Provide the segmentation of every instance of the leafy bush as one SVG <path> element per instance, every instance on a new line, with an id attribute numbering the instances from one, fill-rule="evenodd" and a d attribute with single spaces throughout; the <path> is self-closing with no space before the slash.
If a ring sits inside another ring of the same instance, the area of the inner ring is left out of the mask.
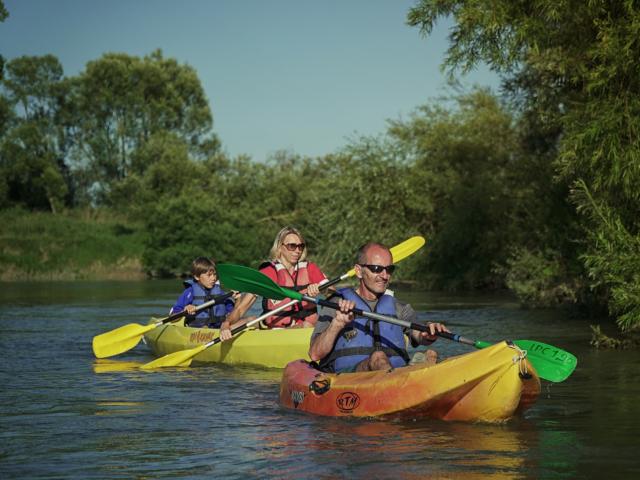
<path id="1" fill-rule="evenodd" d="M 605 289 L 608 293 L 608 306 L 610 314 L 616 318 L 618 325 L 623 332 L 640 329 L 640 235 L 631 233 L 615 210 L 602 201 L 596 202 L 585 182 L 577 182 L 574 197 L 581 210 L 591 222 L 590 228 L 586 231 L 588 248 L 582 256 L 593 289 Z"/>
<path id="2" fill-rule="evenodd" d="M 576 303 L 579 287 L 572 282 L 573 277 L 568 274 L 566 264 L 562 257 L 557 251 L 549 250 L 544 252 L 536 251 L 531 251 L 525 248 L 515 248 L 508 260 L 506 268 L 498 268 L 498 272 L 506 274 L 505 279 L 507 287 L 515 292 L 523 304 L 528 307 L 553 307 L 561 304 Z"/>

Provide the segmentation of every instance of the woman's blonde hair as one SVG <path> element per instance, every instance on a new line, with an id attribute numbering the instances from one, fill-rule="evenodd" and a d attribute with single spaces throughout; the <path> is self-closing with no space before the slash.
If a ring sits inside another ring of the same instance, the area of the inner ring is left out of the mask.
<path id="1" fill-rule="evenodd" d="M 274 261 L 279 260 L 279 254 L 280 248 L 283 243 L 286 236 L 290 234 L 294 234 L 298 236 L 300 240 L 300 242 L 306 244 L 300 256 L 299 261 L 304 261 L 307 256 L 307 246 L 304 238 L 302 234 L 296 228 L 289 226 L 284 226 L 278 233 L 275 238 L 272 246 L 269 253 L 269 260 L 273 262 Z"/>

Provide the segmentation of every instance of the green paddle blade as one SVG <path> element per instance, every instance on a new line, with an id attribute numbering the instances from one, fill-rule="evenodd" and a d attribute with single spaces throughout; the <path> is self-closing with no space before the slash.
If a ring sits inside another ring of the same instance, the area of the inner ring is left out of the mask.
<path id="1" fill-rule="evenodd" d="M 516 340 L 512 342 L 521 349 L 527 351 L 527 358 L 535 369 L 540 378 L 553 382 L 561 382 L 570 376 L 577 366 L 577 358 L 571 353 L 554 346 L 537 341 L 529 340 Z M 493 344 L 489 342 L 476 341 L 474 346 L 479 349 L 485 348 Z"/>
<path id="2" fill-rule="evenodd" d="M 513 342 L 520 348 L 527 351 L 527 357 L 538 373 L 539 377 L 555 382 L 562 382 L 572 374 L 577 365 L 577 358 L 572 354 L 557 347 L 537 341 L 529 340 L 517 340 Z"/>
<path id="3" fill-rule="evenodd" d="M 217 272 L 222 283 L 226 288 L 243 292 L 251 293 L 262 296 L 266 298 L 278 300 L 289 298 L 296 300 L 303 300 L 303 295 L 295 291 L 280 287 L 267 276 L 256 270 L 244 266 L 229 264 L 219 264 L 217 267 Z"/>

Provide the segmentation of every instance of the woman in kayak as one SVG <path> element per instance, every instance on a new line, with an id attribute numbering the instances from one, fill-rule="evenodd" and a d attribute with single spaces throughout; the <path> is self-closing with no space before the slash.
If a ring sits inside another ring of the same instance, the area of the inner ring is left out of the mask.
<path id="1" fill-rule="evenodd" d="M 410 305 L 399 302 L 387 288 L 395 267 L 392 263 L 392 255 L 388 248 L 378 243 L 368 243 L 359 250 L 355 271 L 359 281 L 357 289 L 346 288 L 338 290 L 340 310 L 332 310 L 323 307 L 311 338 L 309 355 L 312 360 L 319 363 L 320 369 L 329 372 L 347 372 L 380 370 L 405 366 L 409 361 L 405 340 L 405 334 L 409 336 L 413 346 L 429 345 L 437 339 L 437 332 L 448 332 L 447 328 L 439 323 L 428 323 L 429 331 L 423 332 L 380 321 L 372 320 L 365 317 L 355 317 L 352 310 L 356 307 L 364 311 L 374 312 L 411 322 L 415 321 L 416 313 Z M 431 362 L 435 363 L 435 357 L 431 356 Z"/>
<path id="2" fill-rule="evenodd" d="M 303 236 L 297 229 L 288 226 L 281 229 L 276 236 L 269 254 L 269 260 L 260 266 L 260 271 L 280 286 L 295 290 L 310 296 L 317 296 L 319 292 L 319 285 L 327 281 L 326 277 L 316 264 L 307 260 L 307 246 Z M 292 307 L 267 318 L 262 326 L 268 328 L 310 327 L 315 325 L 318 317 L 316 305 L 308 302 L 298 302 Z M 241 298 L 228 318 L 231 325 L 240 319 L 253 304 L 257 298 L 254 294 L 246 293 Z M 291 301 L 289 298 L 279 301 L 263 299 L 263 314 L 273 310 Z"/>

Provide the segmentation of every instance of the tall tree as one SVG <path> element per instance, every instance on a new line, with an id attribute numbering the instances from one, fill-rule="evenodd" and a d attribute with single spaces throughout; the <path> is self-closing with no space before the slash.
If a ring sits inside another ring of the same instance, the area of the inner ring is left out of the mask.
<path id="1" fill-rule="evenodd" d="M 4 22 L 5 20 L 9 15 L 8 11 L 6 9 L 2 0 L 0 0 L 0 22 Z M 0 55 L 0 80 L 2 80 L 3 76 L 4 63 L 4 59 L 2 55 Z"/>
<path id="2" fill-rule="evenodd" d="M 24 56 L 13 59 L 7 65 L 7 73 L 4 84 L 8 97 L 20 110 L 21 117 L 28 120 L 51 118 L 56 107 L 56 90 L 63 77 L 63 69 L 58 59 L 52 55 L 42 56 Z"/>
<path id="3" fill-rule="evenodd" d="M 117 53 L 109 53 L 97 60 L 88 63 L 85 70 L 78 79 L 78 96 L 81 157 L 88 157 L 91 176 L 101 189 L 108 192 L 112 184 L 123 180 L 132 174 L 141 174 L 140 165 L 133 162 L 134 152 L 148 141 L 152 135 L 162 131 L 170 131 L 186 142 L 192 153 L 215 151 L 218 144 L 215 135 L 211 132 L 212 120 L 209 105 L 195 70 L 187 65 L 180 65 L 173 59 L 165 59 L 159 50 L 143 58 Z"/>
<path id="4" fill-rule="evenodd" d="M 22 203 L 33 208 L 47 208 L 54 212 L 58 211 L 67 201 L 70 188 L 70 176 L 66 161 L 69 138 L 61 121 L 66 107 L 67 85 L 63 78 L 63 70 L 57 58 L 51 55 L 38 57 L 24 56 L 12 60 L 6 64 L 6 75 L 2 81 L 4 105 L 9 105 L 14 113 L 3 115 L 6 133 L 0 144 L 0 165 L 5 175 L 6 189 L 9 201 Z"/>
<path id="5" fill-rule="evenodd" d="M 526 160 L 519 153 L 516 131 L 510 114 L 488 90 L 477 90 L 455 98 L 455 108 L 439 106 L 423 106 L 407 121 L 390 122 L 390 132 L 410 153 L 412 161 L 411 174 L 407 176 L 410 187 L 406 190 L 418 197 L 408 205 L 422 205 L 421 209 L 417 208 L 413 220 L 420 231 L 427 232 L 430 238 L 428 262 L 424 269 L 433 284 L 440 287 L 455 288 L 459 287 L 470 288 L 500 285 L 500 281 L 493 271 L 496 265 L 503 264 L 510 245 L 516 240 L 513 218 L 523 213 L 518 210 L 523 205 L 517 198 L 524 193 L 513 174 Z"/>
<path id="6" fill-rule="evenodd" d="M 638 160 L 640 116 L 640 61 L 640 6 L 631 1 L 612 2 L 600 0 L 586 2 L 543 0 L 532 2 L 513 2 L 509 0 L 470 2 L 459 0 L 421 0 L 409 11 L 408 22 L 429 34 L 438 18 L 451 15 L 456 23 L 450 37 L 450 46 L 445 64 L 451 68 L 470 69 L 482 60 L 504 75 L 516 93 L 526 98 L 525 107 L 528 112 L 559 126 L 558 153 L 554 163 L 559 178 L 574 191 L 573 200 L 580 211 L 587 213 L 580 219 L 586 234 L 582 259 L 593 284 L 608 295 L 611 307 L 613 297 L 621 299 L 610 312 L 622 320 L 619 325 L 626 330 L 640 327 L 640 312 L 636 292 L 630 289 L 640 275 L 640 262 L 632 258 L 633 267 L 629 268 L 627 256 L 640 234 L 640 218 L 637 214 L 640 204 L 640 164 Z M 612 238 L 614 229 L 622 229 L 625 233 L 616 237 L 626 248 L 602 249 L 602 237 Z M 626 264 L 623 269 L 613 267 Z"/>

